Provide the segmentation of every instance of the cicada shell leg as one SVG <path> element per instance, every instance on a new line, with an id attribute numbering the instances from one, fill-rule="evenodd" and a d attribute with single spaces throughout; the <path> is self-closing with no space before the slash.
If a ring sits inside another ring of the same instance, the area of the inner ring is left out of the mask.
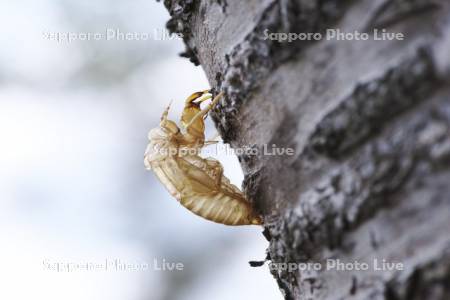
<path id="1" fill-rule="evenodd" d="M 216 105 L 223 95 L 223 92 L 221 92 L 203 109 L 195 115 L 185 127 L 187 129 L 195 122 L 200 118 L 202 118 Z"/>

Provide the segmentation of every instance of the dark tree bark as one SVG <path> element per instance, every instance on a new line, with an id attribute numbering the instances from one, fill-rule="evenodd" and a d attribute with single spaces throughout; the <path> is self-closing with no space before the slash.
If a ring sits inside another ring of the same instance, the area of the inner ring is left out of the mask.
<path id="1" fill-rule="evenodd" d="M 212 87 L 227 94 L 212 115 L 224 141 L 235 147 L 253 147 L 261 150 L 264 144 L 295 148 L 295 156 L 244 155 L 239 158 L 245 174 L 244 191 L 264 217 L 266 233 L 270 240 L 269 252 L 272 262 L 323 262 L 330 258 L 348 262 L 356 261 L 372 263 L 374 258 L 403 262 L 404 271 L 272 271 L 286 299 L 450 299 L 450 2 L 443 0 L 430 1 L 422 0 L 323 0 L 319 1 L 301 0 L 217 0 L 166 0 L 165 4 L 172 17 L 168 24 L 169 30 L 184 34 L 187 57 L 204 68 Z M 379 41 L 340 41 L 332 40 L 280 42 L 264 38 L 264 32 L 324 32 L 328 28 L 338 28 L 345 32 L 372 32 L 376 28 L 405 34 L 405 40 Z"/>

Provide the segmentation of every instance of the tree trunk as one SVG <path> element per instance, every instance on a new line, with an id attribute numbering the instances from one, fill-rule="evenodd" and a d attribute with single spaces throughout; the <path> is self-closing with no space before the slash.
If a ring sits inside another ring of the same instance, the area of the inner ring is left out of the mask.
<path id="1" fill-rule="evenodd" d="M 239 155 L 245 176 L 243 187 L 247 195 L 264 217 L 266 235 L 270 241 L 268 252 L 273 263 L 272 273 L 286 299 L 450 299 L 450 3 L 446 0 L 363 0 L 355 1 L 333 0 L 312 1 L 308 0 L 217 0 L 165 0 L 165 4 L 172 17 L 168 24 L 170 31 L 183 34 L 187 50 L 183 55 L 204 68 L 212 87 L 225 92 L 226 96 L 212 114 L 223 140 L 237 148 L 250 147 L 260 151 L 256 154 Z M 281 42 L 266 38 L 267 33 L 322 33 L 322 39 Z M 327 39 L 326 33 L 332 27 L 347 33 L 356 31 L 370 33 L 370 39 L 364 41 Z M 327 262 L 367 262 L 369 270 L 337 270 L 327 266 Z M 283 270 L 281 263 L 321 263 L 322 269 Z M 374 29 L 404 34 L 404 40 L 374 40 Z M 294 155 L 264 155 L 264 144 L 271 150 L 273 143 L 279 148 L 294 148 Z M 399 262 L 404 268 L 377 270 L 373 268 L 374 258 L 381 262 Z"/>

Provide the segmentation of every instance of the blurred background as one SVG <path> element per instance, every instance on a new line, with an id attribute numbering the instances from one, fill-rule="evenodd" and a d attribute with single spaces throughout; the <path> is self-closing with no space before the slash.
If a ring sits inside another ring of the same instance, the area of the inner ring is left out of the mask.
<path id="1" fill-rule="evenodd" d="M 267 266 L 251 268 L 247 261 L 264 259 L 267 245 L 259 226 L 228 227 L 203 220 L 179 205 L 143 166 L 143 153 L 147 143 L 147 132 L 158 124 L 158 119 L 170 100 L 174 100 L 170 116 L 178 121 L 185 98 L 192 92 L 209 88 L 201 68 L 178 56 L 184 47 L 181 40 L 165 36 L 164 28 L 169 16 L 162 4 L 151 0 L 119 1 L 56 0 L 30 1 L 0 1 L 0 196 L 0 232 L 2 236 L 0 251 L 0 299 L 277 299 L 281 297 Z M 105 270 L 55 269 L 56 264 L 105 264 L 108 262 L 148 265 L 149 269 L 122 270 L 112 267 Z M 218 154 L 227 176 L 240 187 L 243 176 L 236 157 Z M 106 38 L 107 30 L 124 33 L 139 33 L 141 40 L 116 37 Z M 183 271 L 162 271 L 155 267 L 155 262 L 160 266 L 165 263 L 183 263 Z M 215 134 L 214 126 L 209 120 L 207 137 Z M 64 39 L 63 33 L 77 33 L 75 40 Z"/>

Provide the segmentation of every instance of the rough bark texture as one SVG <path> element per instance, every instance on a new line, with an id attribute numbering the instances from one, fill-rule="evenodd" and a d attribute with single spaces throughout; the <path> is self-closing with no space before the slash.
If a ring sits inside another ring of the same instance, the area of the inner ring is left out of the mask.
<path id="1" fill-rule="evenodd" d="M 244 190 L 264 216 L 266 232 L 270 240 L 269 254 L 273 262 L 323 262 L 329 258 L 350 262 L 355 260 L 371 262 L 373 258 L 402 262 L 406 269 L 402 271 L 295 271 L 272 271 L 286 299 L 450 299 L 450 3 L 445 0 L 361 0 L 357 1 L 331 0 L 312 1 L 306 0 L 220 0 L 166 0 L 165 4 L 173 18 L 167 23 L 170 30 L 183 33 L 186 46 L 185 56 L 204 68 L 212 87 L 226 92 L 226 96 L 212 115 L 224 140 L 235 147 L 253 147 L 261 150 L 264 144 L 295 148 L 295 156 L 272 156 L 256 155 L 239 157 L 245 174 Z M 345 32 L 370 32 L 376 28 L 405 33 L 404 41 L 338 41 L 334 40 L 279 42 L 264 39 L 264 29 L 273 32 L 323 32 L 328 28 L 338 28 Z"/>

